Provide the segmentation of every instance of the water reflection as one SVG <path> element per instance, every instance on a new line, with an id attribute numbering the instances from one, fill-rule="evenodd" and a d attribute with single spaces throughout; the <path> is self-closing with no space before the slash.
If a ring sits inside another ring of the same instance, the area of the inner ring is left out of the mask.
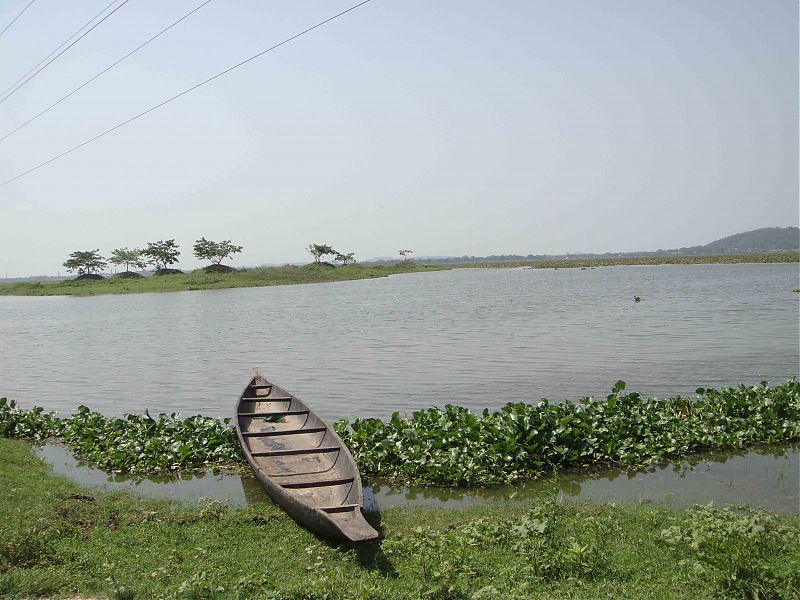
<path id="1" fill-rule="evenodd" d="M 678 507 L 711 502 L 721 505 L 748 505 L 756 508 L 787 514 L 800 511 L 800 445 L 788 445 L 699 454 L 683 460 L 631 470 L 608 470 L 574 473 L 561 473 L 558 477 L 526 482 L 516 485 L 481 489 L 398 486 L 379 481 L 368 482 L 365 486 L 365 508 L 374 511 L 399 506 L 420 506 L 457 507 L 489 502 L 527 501 L 556 493 L 568 498 L 608 502 L 656 502 Z M 187 502 L 208 498 L 222 501 L 235 508 L 270 501 L 252 476 L 220 472 L 206 472 L 144 478 L 108 473 L 77 460 L 63 447 L 51 444 L 36 447 L 36 452 L 50 464 L 55 472 L 66 476 L 83 486 L 129 490 L 147 497 L 169 498 Z"/>
<path id="2" fill-rule="evenodd" d="M 55 473 L 65 476 L 84 487 L 99 488 L 110 490 L 128 490 L 146 497 L 171 499 L 191 502 L 206 498 L 222 501 L 233 507 L 243 507 L 261 501 L 269 501 L 254 478 L 243 477 L 234 473 L 208 471 L 184 472 L 174 475 L 155 475 L 147 477 L 106 472 L 74 457 L 68 449 L 62 446 L 49 443 L 35 447 L 36 454 L 46 460 Z"/>
<path id="3" fill-rule="evenodd" d="M 784 447 L 770 446 L 726 453 L 718 452 L 696 455 L 685 460 L 629 470 L 602 470 L 576 473 L 564 472 L 557 477 L 525 482 L 517 485 L 481 490 L 450 488 L 414 488 L 377 484 L 372 487 L 373 500 L 380 508 L 412 504 L 438 506 L 467 505 L 491 501 L 527 500 L 536 497 L 545 497 L 557 493 L 569 498 L 622 503 L 649 501 L 681 506 L 714 502 L 718 504 L 747 505 L 776 512 L 791 513 L 800 510 L 800 445 Z"/>

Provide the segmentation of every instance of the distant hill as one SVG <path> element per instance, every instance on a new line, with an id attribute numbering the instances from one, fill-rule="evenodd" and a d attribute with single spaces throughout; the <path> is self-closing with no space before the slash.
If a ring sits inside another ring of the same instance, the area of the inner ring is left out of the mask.
<path id="1" fill-rule="evenodd" d="M 800 228 L 794 227 L 772 227 L 753 230 L 728 236 L 705 245 L 687 249 L 694 251 L 703 251 L 692 253 L 713 254 L 744 253 L 754 253 L 797 250 L 800 246 Z"/>
<path id="2" fill-rule="evenodd" d="M 800 227 L 768 227 L 736 234 L 714 241 L 706 245 L 665 250 L 628 252 L 610 252 L 599 254 L 531 255 L 494 255 L 483 257 L 468 256 L 452 257 L 432 257 L 422 256 L 414 258 L 417 262 L 431 264 L 441 264 L 546 260 L 570 258 L 597 258 L 671 256 L 692 255 L 747 254 L 800 251 Z M 365 261 L 372 264 L 384 264 L 397 263 L 398 259 L 381 258 Z"/>

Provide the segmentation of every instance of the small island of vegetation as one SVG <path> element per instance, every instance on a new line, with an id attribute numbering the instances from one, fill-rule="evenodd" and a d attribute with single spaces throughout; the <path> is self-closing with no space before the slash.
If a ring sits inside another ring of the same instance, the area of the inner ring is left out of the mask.
<path id="1" fill-rule="evenodd" d="M 172 239 L 149 243 L 144 250 L 121 248 L 113 250 L 111 258 L 107 260 L 96 250 L 74 252 L 64 264 L 68 271 L 79 273 L 76 279 L 52 281 L 29 281 L 0 284 L 0 295 L 44 296 L 65 295 L 73 296 L 188 291 L 318 283 L 378 278 L 396 274 L 450 268 L 415 264 L 402 252 L 403 261 L 388 265 L 356 262 L 354 252 L 342 253 L 327 244 L 310 244 L 307 249 L 315 261 L 304 265 L 287 265 L 279 267 L 234 268 L 221 263 L 243 250 L 229 240 L 218 242 L 202 238 L 194 242 L 193 251 L 198 259 L 211 261 L 209 266 L 186 273 L 171 266 L 178 262 L 180 246 Z M 107 277 L 100 274 L 109 263 L 125 267 L 125 271 Z M 131 267 L 142 270 L 151 266 L 154 270 L 151 274 L 131 271 Z M 332 256 L 333 263 L 322 261 L 325 256 Z"/>

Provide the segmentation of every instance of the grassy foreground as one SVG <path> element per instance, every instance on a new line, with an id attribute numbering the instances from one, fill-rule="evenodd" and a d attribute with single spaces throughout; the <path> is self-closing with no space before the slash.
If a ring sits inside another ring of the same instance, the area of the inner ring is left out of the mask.
<path id="1" fill-rule="evenodd" d="M 376 278 L 402 273 L 445 270 L 457 268 L 506 268 L 523 267 L 549 269 L 554 268 L 588 268 L 629 265 L 696 264 L 768 263 L 799 262 L 800 254 L 791 252 L 762 254 L 637 257 L 583 258 L 504 262 L 437 264 L 433 265 L 419 264 L 412 261 L 401 261 L 394 265 L 354 264 L 335 268 L 331 265 L 313 263 L 299 267 L 293 266 L 245 269 L 230 273 L 206 273 L 202 270 L 140 279 L 130 279 L 116 275 L 103 280 L 70 280 L 54 282 L 28 282 L 0 284 L 0 295 L 39 296 L 67 295 L 84 296 L 111 294 L 150 293 L 318 283 Z"/>
<path id="2" fill-rule="evenodd" d="M 654 506 L 562 503 L 553 496 L 532 504 L 492 504 L 456 510 L 428 509 L 390 509 L 371 519 L 384 535 L 379 542 L 357 545 L 327 543 L 301 528 L 272 504 L 232 511 L 216 502 L 190 506 L 80 489 L 66 479 L 52 474 L 24 440 L 0 439 L 0 598 L 15 598 L 88 596 L 131 600 L 138 598 L 380 599 L 457 598 L 797 598 L 800 587 L 800 518 L 705 507 L 677 512 Z"/>

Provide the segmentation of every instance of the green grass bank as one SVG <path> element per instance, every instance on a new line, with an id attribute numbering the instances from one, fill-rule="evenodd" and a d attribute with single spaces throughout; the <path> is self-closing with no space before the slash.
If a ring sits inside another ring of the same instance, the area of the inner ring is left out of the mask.
<path id="1" fill-rule="evenodd" d="M 45 296 L 63 295 L 86 296 L 112 294 L 153 293 L 304 284 L 379 278 L 401 273 L 432 271 L 441 268 L 414 264 L 409 261 L 392 266 L 370 266 L 357 264 L 339 267 L 313 263 L 300 267 L 290 266 L 267 268 L 244 269 L 229 273 L 209 273 L 199 270 L 188 273 L 180 273 L 131 279 L 117 275 L 101 280 L 68 280 L 53 282 L 29 282 L 0 284 L 0 295 Z"/>
<path id="2" fill-rule="evenodd" d="M 179 598 L 202 599 L 324 599 L 643 598 L 797 598 L 800 585 L 800 518 L 708 507 L 676 511 L 660 506 L 562 503 L 550 494 L 533 503 L 492 504 L 462 509 L 391 509 L 370 517 L 383 535 L 379 541 L 362 545 L 335 544 L 316 538 L 270 504 L 233 511 L 214 501 L 190 506 L 82 489 L 49 471 L 45 463 L 32 454 L 29 442 L 0 437 L 0 598 L 79 597 L 126 599 Z"/>
<path id="3" fill-rule="evenodd" d="M 206 273 L 202 269 L 191 272 L 133 279 L 117 275 L 101 280 L 77 280 L 7 283 L 0 283 L 0 295 L 39 296 L 67 295 L 74 296 L 87 296 L 107 294 L 151 293 L 319 283 L 377 278 L 395 274 L 465 268 L 590 268 L 626 265 L 769 263 L 799 262 L 799 253 L 771 253 L 763 254 L 677 256 L 649 257 L 583 258 L 525 261 L 448 264 L 422 264 L 411 261 L 403 261 L 393 265 L 356 264 L 338 267 L 312 263 L 301 267 L 291 266 L 264 268 L 242 269 L 232 273 Z"/>

